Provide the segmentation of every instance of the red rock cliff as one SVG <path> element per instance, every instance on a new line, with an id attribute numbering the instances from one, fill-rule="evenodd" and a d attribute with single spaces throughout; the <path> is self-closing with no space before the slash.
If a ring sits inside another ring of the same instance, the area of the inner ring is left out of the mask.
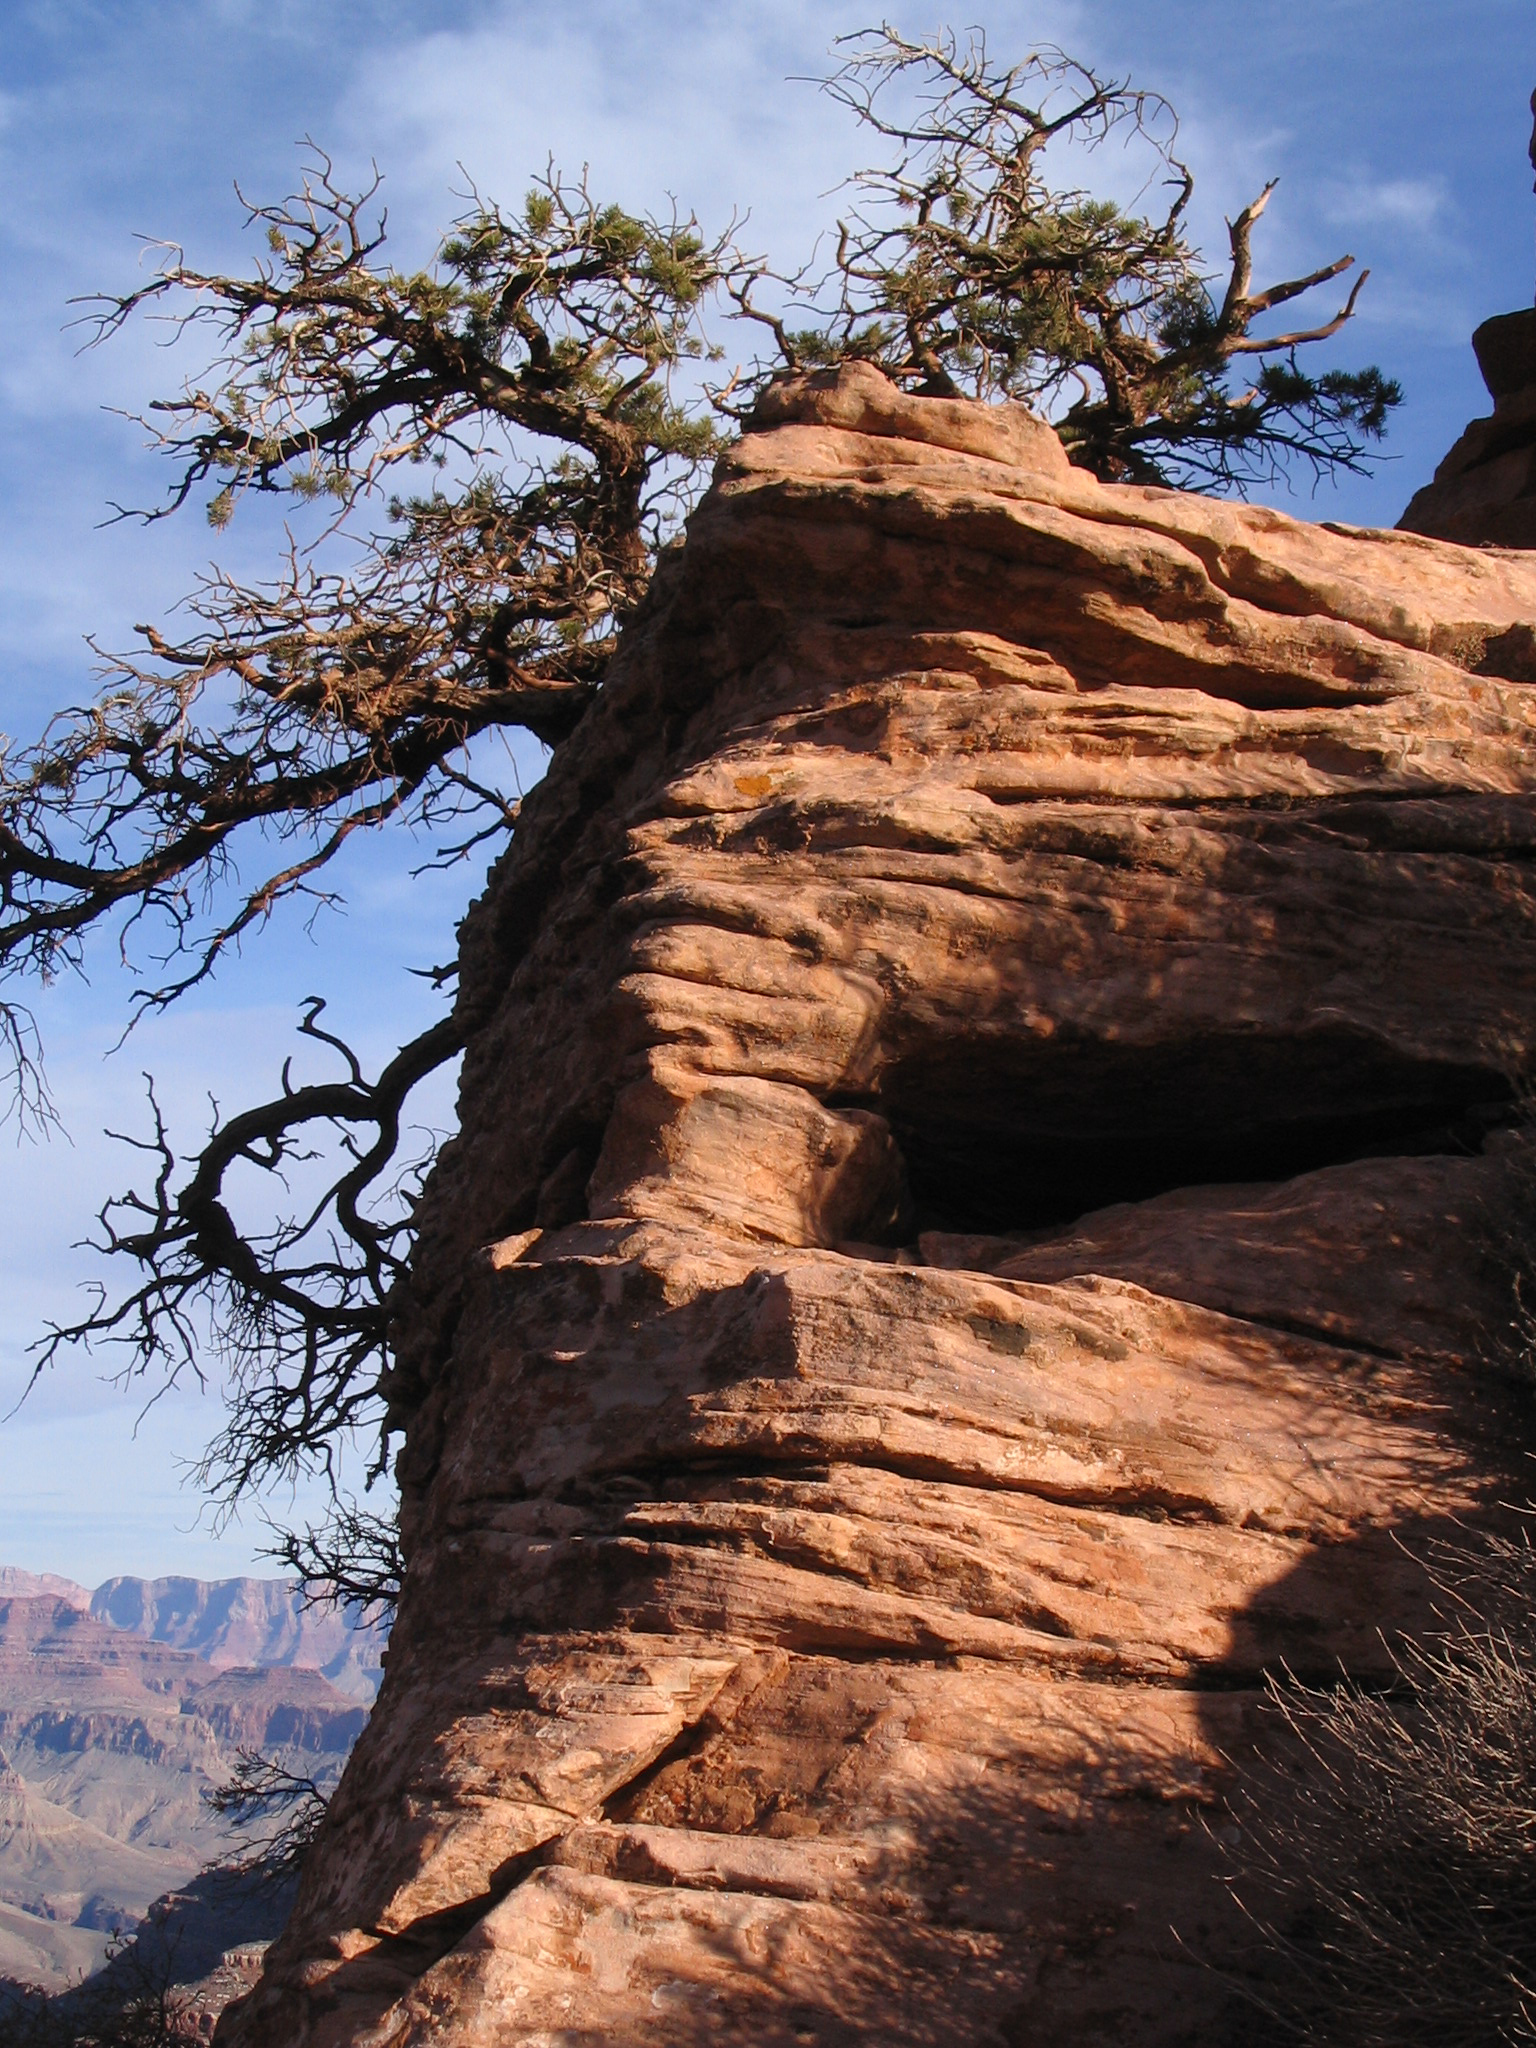
<path id="1" fill-rule="evenodd" d="M 1536 560 L 1094 481 L 1070 468 L 1050 430 L 1014 411 L 907 397 L 859 367 L 778 391 L 722 469 L 584 726 L 557 755 L 464 938 L 464 999 L 482 1021 L 465 1063 L 462 1130 L 429 1192 L 399 1372 L 409 1570 L 384 1689 L 261 1986 L 219 2040 L 286 2045 L 1215 2041 L 1246 1940 L 1219 1883 L 1220 1793 L 1266 1725 L 1254 1705 L 1264 1667 L 1381 1669 L 1380 1629 L 1419 1624 L 1426 1582 L 1400 1543 L 1500 1495 L 1519 1428 L 1478 1354 L 1501 1308 L 1477 1249 L 1477 1217 L 1519 1146 L 1500 1123 L 1531 1054 L 1536 938 L 1532 645 Z"/>

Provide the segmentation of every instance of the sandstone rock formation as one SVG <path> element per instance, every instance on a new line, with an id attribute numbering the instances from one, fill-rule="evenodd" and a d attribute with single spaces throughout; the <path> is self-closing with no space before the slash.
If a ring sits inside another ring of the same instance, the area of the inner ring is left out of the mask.
<path id="1" fill-rule="evenodd" d="M 595 706 L 526 804 L 516 843 L 463 933 L 464 1122 L 430 1189 L 396 1372 L 409 1569 L 382 1693 L 259 1989 L 221 2023 L 220 2042 L 316 2048 L 491 2044 L 1209 2042 L 1221 2039 L 1250 1941 L 1222 1886 L 1223 1793 L 1272 1734 L 1258 1703 L 1264 1669 L 1383 1671 L 1383 1631 L 1424 1622 L 1419 1539 L 1508 1495 L 1525 1425 L 1486 1356 L 1506 1312 L 1478 1219 L 1527 1162 L 1508 1110 L 1536 1018 L 1536 708 L 1528 682 L 1536 560 L 1095 481 L 1069 467 L 1051 431 L 1017 412 L 906 396 L 861 367 L 779 388 L 728 458 Z"/>

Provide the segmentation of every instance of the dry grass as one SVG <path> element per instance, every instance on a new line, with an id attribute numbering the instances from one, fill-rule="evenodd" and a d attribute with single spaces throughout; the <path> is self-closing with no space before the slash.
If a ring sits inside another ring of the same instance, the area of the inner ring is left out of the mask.
<path id="1" fill-rule="evenodd" d="M 1430 1643 L 1398 1649 L 1398 1682 L 1386 1693 L 1347 1682 L 1323 1691 L 1286 1681 L 1271 1683 L 1271 1709 L 1283 1727 L 1278 1753 L 1235 1803 L 1240 1835 L 1232 1884 L 1239 1901 L 1265 1935 L 1271 1972 L 1254 1996 L 1282 2038 L 1338 2048 L 1477 2048 L 1536 2042 L 1536 1551 L 1528 1538 L 1468 1537 L 1463 1543 L 1438 1545 L 1426 1564 L 1443 1599 L 1444 1627 Z"/>

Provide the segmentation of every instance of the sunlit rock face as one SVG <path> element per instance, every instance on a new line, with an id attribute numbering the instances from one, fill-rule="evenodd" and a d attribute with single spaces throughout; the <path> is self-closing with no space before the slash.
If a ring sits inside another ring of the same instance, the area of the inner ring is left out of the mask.
<path id="1" fill-rule="evenodd" d="M 383 1690 L 259 1991 L 221 2027 L 224 2043 L 359 2044 L 1209 2043 L 1249 2024 L 1236 1993 L 1253 1939 L 1225 1893 L 1226 1794 L 1270 1738 L 1261 1674 L 1384 1670 L 1382 1632 L 1423 1625 L 1430 1592 L 1413 1546 L 1446 1519 L 1487 1513 L 1523 1454 L 1519 1415 L 1482 1359 L 1505 1312 L 1479 1223 L 1523 1158 L 1508 1112 L 1536 1019 L 1536 750 L 1521 648 L 1536 610 L 1536 562 L 1089 479 L 1021 412 L 907 397 L 862 366 L 780 388 L 728 458 L 584 726 L 559 752 L 464 935 L 464 1126 L 429 1190 L 398 1366 L 409 1569 Z"/>

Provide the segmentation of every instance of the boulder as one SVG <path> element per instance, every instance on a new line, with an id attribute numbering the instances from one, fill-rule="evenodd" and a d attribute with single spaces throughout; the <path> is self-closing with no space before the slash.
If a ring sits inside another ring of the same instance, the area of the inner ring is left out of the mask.
<path id="1" fill-rule="evenodd" d="M 1403 529 L 1469 544 L 1517 548 L 1536 548 L 1536 310 L 1527 309 L 1491 318 L 1474 331 L 1473 346 L 1484 381 L 1494 401 L 1493 415 L 1473 420 L 1436 469 L 1434 478 L 1414 496 L 1399 523 Z"/>
<path id="2" fill-rule="evenodd" d="M 1386 1675 L 1393 1631 L 1425 1627 L 1432 1593 L 1417 1554 L 1437 1529 L 1496 1516 L 1525 1454 L 1524 1421 L 1498 1361 L 1509 1310 L 1485 1228 L 1532 1175 L 1516 1113 L 1536 1032 L 1535 560 L 1091 479 L 1022 411 L 908 397 L 860 365 L 778 386 L 721 468 L 580 729 L 557 753 L 462 936 L 463 1123 L 427 1190 L 394 1373 L 408 1570 L 382 1691 L 257 1990 L 223 2018 L 221 2044 L 492 2044 L 1211 2042 L 1245 2028 L 1254 1933 L 1229 1900 L 1230 1794 L 1274 1743 L 1265 1673 Z"/>

